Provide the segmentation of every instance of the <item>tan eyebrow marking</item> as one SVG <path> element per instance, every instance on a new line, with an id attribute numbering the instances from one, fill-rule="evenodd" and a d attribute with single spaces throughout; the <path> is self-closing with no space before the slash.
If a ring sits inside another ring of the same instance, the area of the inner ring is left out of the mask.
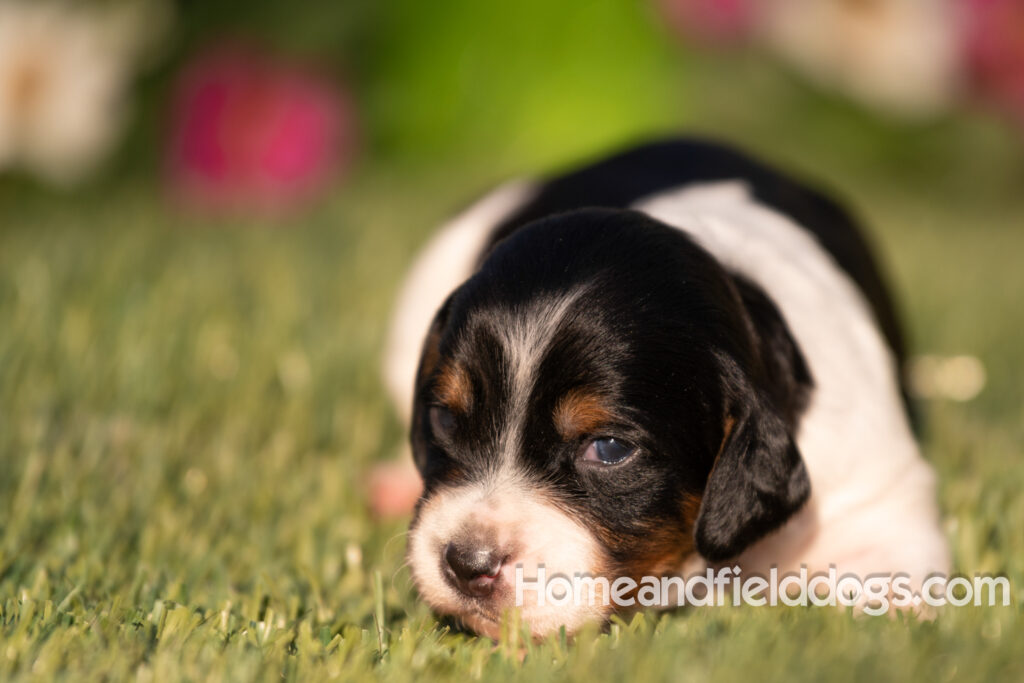
<path id="1" fill-rule="evenodd" d="M 467 413 L 472 405 L 472 383 L 468 373 L 462 366 L 453 363 L 445 366 L 439 371 L 435 392 L 439 401 L 454 412 Z"/>
<path id="2" fill-rule="evenodd" d="M 565 440 L 576 438 L 594 430 L 612 419 L 612 415 L 599 395 L 579 389 L 573 389 L 562 397 L 554 410 L 553 419 L 556 428 Z"/>

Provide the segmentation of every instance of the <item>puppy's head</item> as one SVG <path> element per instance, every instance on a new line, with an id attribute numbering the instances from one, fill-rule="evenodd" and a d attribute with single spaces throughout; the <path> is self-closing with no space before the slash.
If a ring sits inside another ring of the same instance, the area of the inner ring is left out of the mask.
<path id="1" fill-rule="evenodd" d="M 514 605 L 516 567 L 532 580 L 542 565 L 547 576 L 640 577 L 675 573 L 694 551 L 713 561 L 728 559 L 785 521 L 805 501 L 810 487 L 784 411 L 778 404 L 754 326 L 733 281 L 717 262 L 680 232 L 632 211 L 581 210 L 532 223 L 498 244 L 475 275 L 454 292 L 436 316 L 424 346 L 417 381 L 412 430 L 413 454 L 426 486 L 410 532 L 409 559 L 418 591 L 437 611 L 453 615 L 478 632 L 495 636 L 503 612 Z M 607 616 L 606 595 L 585 596 L 566 605 L 540 604 L 535 590 L 522 593 L 522 617 L 537 636 Z"/>

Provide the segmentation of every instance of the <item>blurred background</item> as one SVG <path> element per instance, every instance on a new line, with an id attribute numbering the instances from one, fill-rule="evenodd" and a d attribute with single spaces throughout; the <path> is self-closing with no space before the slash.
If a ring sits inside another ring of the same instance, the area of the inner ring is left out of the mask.
<path id="1" fill-rule="evenodd" d="M 910 372 L 928 419 L 924 448 L 940 471 L 942 503 L 959 570 L 1024 573 L 1024 502 L 1021 314 L 1024 298 L 1024 5 L 1018 0 L 590 0 L 493 2 L 198 0 L 0 0 L 0 463 L 0 597 L 44 595 L 73 612 L 134 604 L 150 620 L 161 600 L 226 609 L 243 621 L 315 604 L 315 628 L 372 624 L 366 573 L 374 566 L 391 575 L 402 563 L 401 523 L 379 525 L 367 515 L 363 477 L 370 464 L 398 453 L 404 437 L 380 389 L 379 354 L 392 297 L 413 254 L 439 222 L 500 179 L 554 172 L 642 139 L 681 132 L 719 137 L 831 190 L 862 217 L 890 277 L 917 357 Z M 394 614 L 416 613 L 406 580 L 396 579 L 386 599 Z"/>
<path id="2" fill-rule="evenodd" d="M 298 11 L 283 2 L 214 0 L 1 0 L 0 10 L 0 159 L 5 191 L 11 195 L 31 189 L 98 193 L 119 182 L 158 186 L 189 212 L 206 209 L 249 217 L 306 208 L 344 188 L 353 178 L 387 169 L 436 173 L 460 163 L 485 168 L 491 177 L 555 167 L 655 133 L 685 130 L 712 133 L 763 149 L 766 155 L 813 168 L 835 163 L 932 185 L 937 163 L 949 170 L 940 176 L 990 174 L 1016 183 L 1024 128 L 1024 8 L 1011 0 L 599 0 L 554 3 L 526 0 L 505 8 L 458 0 L 434 4 L 309 1 Z"/>

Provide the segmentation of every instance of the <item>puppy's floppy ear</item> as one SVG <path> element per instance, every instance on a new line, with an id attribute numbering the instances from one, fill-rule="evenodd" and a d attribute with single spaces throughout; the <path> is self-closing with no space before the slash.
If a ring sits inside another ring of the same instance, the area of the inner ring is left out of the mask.
<path id="1" fill-rule="evenodd" d="M 734 557 L 760 538 L 782 526 L 809 498 L 810 482 L 802 459 L 786 421 L 762 398 L 751 405 L 740 415 L 727 421 L 722 447 L 709 475 L 695 527 L 696 548 L 701 555 L 712 562 L 724 561 Z"/>

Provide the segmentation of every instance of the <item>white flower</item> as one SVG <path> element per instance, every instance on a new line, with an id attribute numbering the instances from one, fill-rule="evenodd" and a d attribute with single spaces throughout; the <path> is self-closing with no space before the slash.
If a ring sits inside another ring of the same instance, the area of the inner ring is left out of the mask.
<path id="1" fill-rule="evenodd" d="M 763 24 L 764 39 L 786 59 L 824 86 L 843 91 L 873 106 L 907 116 L 928 115 L 948 105 L 956 92 L 959 78 L 957 30 L 955 4 L 945 0 L 764 0 Z"/>
<path id="2" fill-rule="evenodd" d="M 0 0 L 0 169 L 21 166 L 50 182 L 67 185 L 81 178 L 109 152 L 125 119 L 124 96 L 139 52 L 160 24 L 136 4 L 104 9 L 90 9 L 49 0 L 24 1 Z"/>

